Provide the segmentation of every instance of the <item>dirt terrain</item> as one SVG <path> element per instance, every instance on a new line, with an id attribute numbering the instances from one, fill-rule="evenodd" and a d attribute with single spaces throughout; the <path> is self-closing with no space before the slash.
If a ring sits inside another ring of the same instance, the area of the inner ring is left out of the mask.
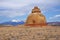
<path id="1" fill-rule="evenodd" d="M 58 26 L 52 26 L 40 27 L 32 27 L 20 26 L 17 26 L 13 27 L 0 27 L 0 40 L 60 40 L 60 27 Z"/>

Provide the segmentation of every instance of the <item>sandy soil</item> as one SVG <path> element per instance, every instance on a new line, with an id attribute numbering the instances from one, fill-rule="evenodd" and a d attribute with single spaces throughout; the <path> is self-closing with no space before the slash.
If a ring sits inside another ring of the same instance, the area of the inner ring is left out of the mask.
<path id="1" fill-rule="evenodd" d="M 16 26 L 14 27 L 0 27 L 0 40 L 60 40 L 60 27 L 59 26 L 51 27 L 53 26 L 40 27 L 32 27 L 20 26 Z"/>

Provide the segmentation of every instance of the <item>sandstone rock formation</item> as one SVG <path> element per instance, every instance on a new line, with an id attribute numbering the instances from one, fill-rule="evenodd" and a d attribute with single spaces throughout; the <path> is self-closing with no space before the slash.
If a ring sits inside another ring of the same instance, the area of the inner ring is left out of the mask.
<path id="1" fill-rule="evenodd" d="M 33 10 L 32 8 L 32 11 L 30 15 L 28 17 L 26 21 L 26 24 L 24 25 L 31 26 L 45 26 L 46 24 L 46 19 L 44 15 L 42 14 L 40 9 L 36 6 L 35 6 Z"/>

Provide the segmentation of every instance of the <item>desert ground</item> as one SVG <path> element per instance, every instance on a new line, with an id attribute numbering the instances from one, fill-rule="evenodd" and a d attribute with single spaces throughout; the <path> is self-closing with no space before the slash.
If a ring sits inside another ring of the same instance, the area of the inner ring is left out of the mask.
<path id="1" fill-rule="evenodd" d="M 60 40 L 60 26 L 49 26 L 37 27 L 32 27 L 28 26 L 27 28 L 27 26 L 23 26 L 19 25 L 20 26 L 16 26 L 12 27 L 13 26 L 9 27 L 0 27 L 0 40 Z"/>

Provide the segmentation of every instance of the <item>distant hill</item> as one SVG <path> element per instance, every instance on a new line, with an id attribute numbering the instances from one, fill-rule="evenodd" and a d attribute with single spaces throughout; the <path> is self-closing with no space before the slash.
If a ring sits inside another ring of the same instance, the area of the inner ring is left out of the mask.
<path id="1" fill-rule="evenodd" d="M 60 26 L 60 22 L 49 22 L 46 24 L 53 26 Z"/>
<path id="2" fill-rule="evenodd" d="M 13 25 L 11 26 L 21 25 L 25 23 L 24 21 L 16 22 L 8 21 L 10 22 L 5 22 L 0 24 L 1 25 Z"/>
<path id="3" fill-rule="evenodd" d="M 5 22 L 0 24 L 0 25 L 4 25 L 11 26 L 21 25 L 25 23 L 24 21 L 15 22 L 9 21 L 10 22 Z M 48 22 L 47 25 L 56 26 L 60 26 L 60 22 Z"/>

